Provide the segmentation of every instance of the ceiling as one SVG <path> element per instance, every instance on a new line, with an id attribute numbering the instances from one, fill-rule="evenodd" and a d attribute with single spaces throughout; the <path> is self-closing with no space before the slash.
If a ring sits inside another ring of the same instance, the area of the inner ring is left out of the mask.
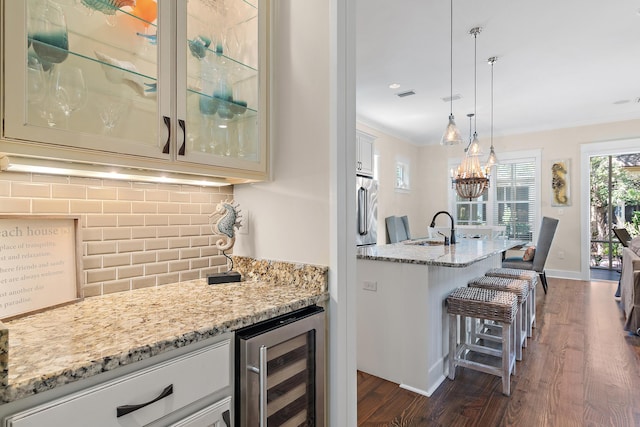
<path id="1" fill-rule="evenodd" d="M 640 0 L 527 0 L 453 0 L 453 94 L 462 97 L 453 102 L 453 113 L 464 138 L 469 136 L 469 113 L 474 113 L 474 40 L 468 31 L 474 27 L 483 27 L 477 38 L 477 129 L 481 142 L 491 138 L 491 67 L 486 60 L 493 56 L 499 57 L 494 66 L 494 137 L 537 131 L 640 118 Z M 357 0 L 356 61 L 356 109 L 358 121 L 389 134 L 419 145 L 438 144 L 446 125 L 451 105 L 442 99 L 450 96 L 450 1 L 444 0 Z M 414 90 L 416 95 L 399 98 L 396 93 Z M 399 89 L 389 89 L 391 83 L 401 84 Z"/>

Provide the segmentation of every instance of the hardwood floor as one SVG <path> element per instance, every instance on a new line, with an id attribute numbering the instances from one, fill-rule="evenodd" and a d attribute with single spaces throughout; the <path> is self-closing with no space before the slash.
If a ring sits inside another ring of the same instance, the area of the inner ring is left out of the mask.
<path id="1" fill-rule="evenodd" d="M 596 281 L 588 282 L 549 278 L 549 292 L 545 295 L 541 288 L 537 294 L 537 326 L 527 348 L 523 350 L 523 360 L 517 363 L 517 375 L 511 377 L 511 397 L 503 396 L 500 378 L 458 367 L 455 381 L 446 379 L 430 398 L 400 388 L 395 384 L 362 372 L 358 372 L 358 426 L 365 426 L 617 426 L 640 426 L 640 338 L 623 330 L 624 318 L 618 302 L 613 297 L 618 282 Z"/>

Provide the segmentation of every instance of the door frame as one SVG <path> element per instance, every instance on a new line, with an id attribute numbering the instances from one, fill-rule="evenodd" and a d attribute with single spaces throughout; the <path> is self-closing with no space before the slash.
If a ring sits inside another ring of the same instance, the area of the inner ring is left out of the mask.
<path id="1" fill-rule="evenodd" d="M 595 156 L 615 155 L 637 153 L 640 146 L 640 138 L 635 138 L 631 139 L 615 140 L 584 144 L 580 144 L 580 172 L 581 216 L 581 267 L 580 280 L 590 280 L 590 243 L 591 239 L 590 232 L 590 157 Z"/>

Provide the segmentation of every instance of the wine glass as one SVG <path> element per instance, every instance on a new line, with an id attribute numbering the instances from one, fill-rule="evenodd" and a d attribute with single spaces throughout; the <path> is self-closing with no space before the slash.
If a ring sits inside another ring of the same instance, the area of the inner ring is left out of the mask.
<path id="1" fill-rule="evenodd" d="M 36 55 L 30 52 L 27 61 L 27 99 L 30 104 L 38 104 L 42 102 L 46 96 L 47 92 L 47 80 L 41 63 Z"/>
<path id="2" fill-rule="evenodd" d="M 62 63 L 68 56 L 69 45 L 66 18 L 61 6 L 50 0 L 31 0 L 29 11 L 29 36 L 34 50 L 41 62 L 45 72 L 55 64 Z"/>
<path id="3" fill-rule="evenodd" d="M 76 66 L 63 65 L 56 66 L 51 77 L 49 95 L 52 102 L 50 105 L 57 106 L 64 114 L 67 125 L 71 113 L 83 107 L 87 103 L 88 93 L 82 69 Z"/>
<path id="4" fill-rule="evenodd" d="M 107 98 L 102 104 L 101 110 L 99 114 L 103 124 L 103 133 L 107 134 L 111 134 L 120 121 L 124 114 L 129 109 L 130 103 L 122 99 L 114 98 Z"/>

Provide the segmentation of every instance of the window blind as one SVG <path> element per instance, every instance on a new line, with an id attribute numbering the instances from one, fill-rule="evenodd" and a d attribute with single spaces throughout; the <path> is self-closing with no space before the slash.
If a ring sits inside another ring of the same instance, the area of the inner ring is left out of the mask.
<path id="1" fill-rule="evenodd" d="M 531 241 L 533 237 L 535 216 L 536 197 L 535 184 L 536 172 L 534 159 L 521 159 L 511 162 L 501 162 L 496 168 L 495 175 L 495 208 L 493 212 L 493 224 L 506 226 L 506 234 L 509 238 L 526 240 Z"/>

